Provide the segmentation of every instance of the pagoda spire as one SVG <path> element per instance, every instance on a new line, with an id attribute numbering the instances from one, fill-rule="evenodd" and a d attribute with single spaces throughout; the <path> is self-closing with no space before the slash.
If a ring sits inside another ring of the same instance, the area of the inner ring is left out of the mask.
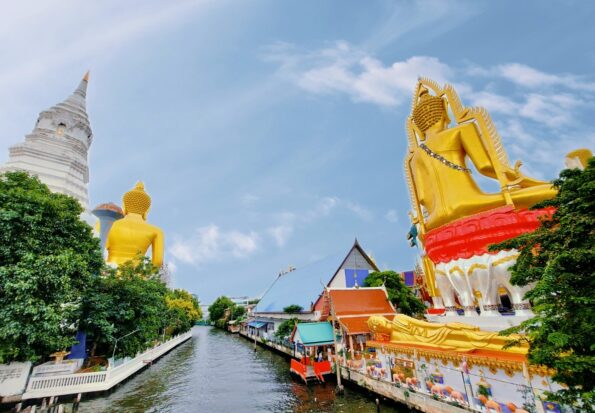
<path id="1" fill-rule="evenodd" d="M 86 94 L 88 83 L 90 71 L 88 70 L 87 70 L 74 93 L 79 95 L 84 98 L 86 98 Z"/>
<path id="2" fill-rule="evenodd" d="M 65 106 L 69 107 L 69 109 L 79 113 L 79 114 L 85 118 L 87 118 L 86 109 L 86 96 L 89 77 L 89 71 L 87 71 L 82 78 L 77 87 L 74 91 L 65 101 L 55 106 Z"/>
<path id="3" fill-rule="evenodd" d="M 40 112 L 32 132 L 25 136 L 25 141 L 10 148 L 9 153 L 9 160 L 1 170 L 24 170 L 38 176 L 41 181 L 47 184 L 52 191 L 66 194 L 75 197 L 86 210 L 88 206 L 88 191 L 87 187 L 89 180 L 88 157 L 88 151 L 93 139 L 93 135 L 86 109 L 86 95 L 89 76 L 87 71 L 80 81 L 77 87 L 68 98 L 47 109 Z"/>

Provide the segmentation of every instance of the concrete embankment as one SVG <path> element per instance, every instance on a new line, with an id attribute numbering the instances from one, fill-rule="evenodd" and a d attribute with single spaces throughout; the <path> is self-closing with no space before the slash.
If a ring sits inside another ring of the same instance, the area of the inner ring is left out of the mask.
<path id="1" fill-rule="evenodd" d="M 192 337 L 193 332 L 189 331 L 147 350 L 128 361 L 112 369 L 98 372 L 36 377 L 29 378 L 26 390 L 17 401 L 22 400 L 38 399 L 87 393 L 100 393 L 108 391 L 132 376 Z"/>
<path id="2" fill-rule="evenodd" d="M 469 410 L 453 406 L 438 400 L 433 399 L 432 397 L 422 393 L 414 392 L 404 387 L 398 387 L 391 383 L 368 376 L 358 371 L 350 369 L 346 367 L 341 367 L 341 375 L 343 379 L 355 384 L 359 387 L 372 392 L 378 395 L 406 405 L 410 408 L 418 411 L 430 413 L 463 413 Z"/>
<path id="3" fill-rule="evenodd" d="M 363 390 L 371 392 L 385 399 L 406 405 L 410 408 L 421 412 L 434 413 L 461 413 L 468 412 L 468 410 L 437 400 L 426 394 L 412 391 L 404 387 L 398 387 L 393 383 L 374 378 L 360 372 L 343 366 L 341 370 L 342 379 L 350 384 Z M 274 343 L 264 342 L 257 338 L 240 333 L 241 336 L 261 346 L 283 355 L 289 358 L 293 356 L 293 352 L 285 347 Z"/>

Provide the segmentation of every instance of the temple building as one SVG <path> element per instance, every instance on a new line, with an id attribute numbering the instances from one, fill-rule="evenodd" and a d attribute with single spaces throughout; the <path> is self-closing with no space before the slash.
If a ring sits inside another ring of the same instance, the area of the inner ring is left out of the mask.
<path id="1" fill-rule="evenodd" d="M 0 168 L 0 173 L 4 172 L 22 170 L 35 175 L 53 191 L 71 196 L 77 199 L 87 212 L 89 208 L 88 193 L 89 172 L 88 163 L 88 151 L 92 142 L 93 136 L 86 109 L 86 94 L 88 82 L 88 71 L 73 93 L 64 101 L 40 113 L 32 132 L 25 136 L 25 142 L 9 147 L 9 159 L 5 165 Z"/>
<path id="2" fill-rule="evenodd" d="M 318 321 L 327 309 L 328 302 L 322 298 L 326 287 L 333 288 L 357 288 L 361 286 L 370 272 L 379 271 L 378 267 L 356 240 L 347 253 L 333 254 L 312 263 L 294 268 L 290 271 L 279 274 L 267 291 L 265 292 L 253 311 L 254 320 L 248 324 L 250 334 L 257 334 L 264 337 L 271 337 L 284 320 L 294 317 L 301 321 Z M 300 306 L 302 310 L 297 313 L 288 313 L 283 310 L 292 305 Z"/>

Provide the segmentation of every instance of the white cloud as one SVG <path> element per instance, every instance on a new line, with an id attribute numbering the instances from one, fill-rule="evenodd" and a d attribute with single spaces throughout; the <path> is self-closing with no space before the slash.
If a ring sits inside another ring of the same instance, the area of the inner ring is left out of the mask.
<path id="1" fill-rule="evenodd" d="M 270 48 L 266 58 L 280 64 L 279 72 L 304 90 L 317 94 L 348 94 L 355 102 L 368 102 L 383 106 L 398 106 L 410 98 L 412 87 L 420 76 L 430 77 L 442 83 L 452 74 L 450 68 L 434 57 L 415 56 L 403 61 L 398 61 L 386 66 L 379 60 L 345 42 L 338 42 L 332 47 L 312 52 L 299 52 L 293 46 L 286 44 L 276 44 Z"/>
<path id="2" fill-rule="evenodd" d="M 510 98 L 487 91 L 468 91 L 464 94 L 469 97 L 470 103 L 474 106 L 478 106 L 485 107 L 489 112 L 503 114 L 515 118 L 522 117 L 540 123 L 549 127 L 560 127 L 573 122 L 574 109 L 586 103 L 579 97 L 568 93 L 562 94 L 540 94 L 534 93 L 524 94 L 520 100 L 516 101 Z"/>
<path id="3" fill-rule="evenodd" d="M 197 228 L 192 236 L 188 238 L 181 238 L 175 239 L 169 250 L 173 257 L 180 261 L 188 264 L 199 265 L 209 262 L 232 258 L 241 258 L 249 256 L 258 250 L 260 238 L 256 232 L 252 232 L 244 233 L 236 230 L 228 231 L 223 231 L 216 225 L 212 224 L 204 227 Z"/>
<path id="4" fill-rule="evenodd" d="M 241 203 L 246 206 L 249 206 L 253 205 L 260 200 L 260 197 L 250 193 L 246 193 L 248 194 L 244 194 L 241 199 Z"/>
<path id="5" fill-rule="evenodd" d="M 532 93 L 528 95 L 526 101 L 519 110 L 519 115 L 551 127 L 558 127 L 570 123 L 574 120 L 573 117 L 574 108 L 582 104 L 581 100 L 575 96 L 567 94 L 561 94 L 545 95 Z"/>
<path id="6" fill-rule="evenodd" d="M 257 233 L 253 232 L 245 234 L 241 232 L 237 231 L 233 231 L 223 235 L 224 244 L 230 245 L 231 253 L 236 257 L 244 257 L 249 255 L 256 251 L 258 247 L 258 243 L 259 237 Z"/>
<path id="7" fill-rule="evenodd" d="M 582 80 L 580 77 L 573 75 L 558 75 L 543 72 L 526 65 L 518 63 L 511 63 L 507 64 L 496 66 L 495 73 L 500 76 L 522 87 L 534 88 L 538 88 L 546 86 L 561 86 L 576 90 L 585 89 L 591 91 L 595 91 L 595 83 Z"/>
<path id="8" fill-rule="evenodd" d="M 300 212 L 293 212 L 285 211 L 275 214 L 273 219 L 277 224 L 268 228 L 267 231 L 279 247 L 285 246 L 288 240 L 294 233 L 296 226 L 312 223 L 330 215 L 334 211 L 338 209 L 344 209 L 354 214 L 359 218 L 365 221 L 369 221 L 374 218 L 371 211 L 365 207 L 359 204 L 333 196 L 326 196 L 318 199 L 310 209 Z"/>
<path id="9" fill-rule="evenodd" d="M 394 223 L 398 222 L 398 214 L 396 210 L 392 209 L 391 208 L 385 215 L 385 219 L 392 223 Z"/>
<path id="10" fill-rule="evenodd" d="M 543 167 L 556 171 L 561 169 L 564 156 L 570 149 L 582 146 L 593 147 L 593 142 L 586 143 L 585 138 L 571 140 L 570 137 L 592 136 L 582 123 L 582 119 L 588 119 L 595 103 L 595 82 L 585 77 L 572 74 L 557 74 L 544 72 L 523 64 L 514 62 L 491 67 L 468 64 L 450 66 L 432 56 L 413 56 L 399 61 L 383 63 L 362 49 L 353 46 L 346 42 L 337 42 L 333 46 L 309 51 L 299 50 L 291 44 L 280 43 L 271 47 L 266 58 L 279 64 L 278 73 L 280 77 L 290 81 L 302 90 L 315 95 L 341 95 L 349 97 L 355 102 L 367 102 L 383 107 L 395 107 L 409 101 L 418 77 L 429 77 L 441 84 L 447 81 L 455 86 L 461 97 L 465 106 L 483 106 L 490 112 L 499 128 L 511 157 L 523 159 L 525 163 L 525 174 L 537 177 L 554 177 Z M 359 215 L 363 219 L 369 219 L 371 215 L 355 206 L 337 198 L 333 198 L 332 208 L 346 208 Z M 500 90 L 506 90 L 505 96 Z"/>
<path id="11" fill-rule="evenodd" d="M 282 247 L 286 244 L 294 229 L 292 225 L 288 223 L 284 223 L 270 228 L 268 229 L 268 233 L 272 236 L 278 246 Z"/>
<path id="12" fill-rule="evenodd" d="M 490 92 L 485 91 L 471 92 L 473 91 L 468 91 L 464 94 L 470 97 L 470 103 L 474 106 L 479 106 L 484 107 L 491 112 L 497 112 L 510 115 L 513 114 L 519 110 L 520 105 L 507 97 Z"/>
<path id="13" fill-rule="evenodd" d="M 351 202 L 352 201 L 346 201 L 345 204 L 345 208 L 348 208 L 347 209 L 355 214 L 363 220 L 368 221 L 372 220 L 373 216 L 372 212 L 368 209 L 359 204 Z"/>

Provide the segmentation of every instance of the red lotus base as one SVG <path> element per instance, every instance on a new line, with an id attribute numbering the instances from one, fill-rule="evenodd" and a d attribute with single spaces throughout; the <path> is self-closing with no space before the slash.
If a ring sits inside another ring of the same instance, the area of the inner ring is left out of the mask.
<path id="1" fill-rule="evenodd" d="M 510 239 L 525 233 L 533 231 L 539 227 L 541 217 L 553 214 L 556 209 L 552 207 L 536 210 L 516 210 L 512 207 L 508 206 L 488 211 L 458 220 L 430 231 L 425 235 L 425 249 L 427 254 L 435 264 L 448 262 L 452 260 L 471 257 L 488 253 L 487 246 Z"/>

